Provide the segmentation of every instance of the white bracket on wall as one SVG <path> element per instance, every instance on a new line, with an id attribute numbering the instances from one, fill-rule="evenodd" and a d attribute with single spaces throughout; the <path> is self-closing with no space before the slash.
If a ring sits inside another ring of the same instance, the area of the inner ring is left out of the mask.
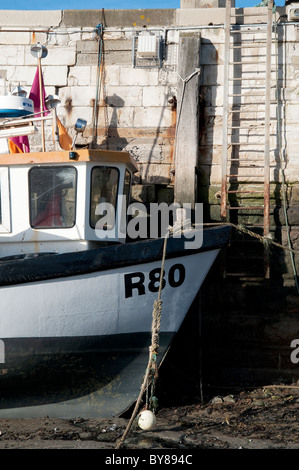
<path id="1" fill-rule="evenodd" d="M 299 4 L 297 3 L 292 3 L 287 7 L 287 11 L 288 21 L 290 22 L 294 22 L 299 21 Z"/>

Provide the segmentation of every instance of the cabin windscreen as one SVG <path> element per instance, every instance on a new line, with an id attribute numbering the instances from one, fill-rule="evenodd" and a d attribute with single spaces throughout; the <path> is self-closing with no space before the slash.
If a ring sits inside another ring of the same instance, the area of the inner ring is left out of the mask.
<path id="1" fill-rule="evenodd" d="M 77 172 L 75 168 L 67 166 L 53 167 L 46 167 L 34 167 L 29 172 L 30 210 L 30 223 L 33 228 L 72 228 L 75 224 Z"/>
<path id="2" fill-rule="evenodd" d="M 105 230 L 112 230 L 115 224 L 115 220 L 114 216 L 116 212 L 117 199 L 119 179 L 119 171 L 116 167 L 96 166 L 92 168 L 91 177 L 91 193 L 90 216 L 90 226 L 94 229 L 99 227 Z"/>

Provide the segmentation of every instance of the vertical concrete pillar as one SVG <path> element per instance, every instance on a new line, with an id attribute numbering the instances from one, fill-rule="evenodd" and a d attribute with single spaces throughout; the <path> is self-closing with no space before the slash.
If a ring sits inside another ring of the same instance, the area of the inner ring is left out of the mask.
<path id="1" fill-rule="evenodd" d="M 198 159 L 199 139 L 199 84 L 200 76 L 196 71 L 200 66 L 200 34 L 196 32 L 188 33 L 184 32 L 180 34 L 179 44 L 178 65 L 178 73 L 180 77 L 178 87 L 177 121 L 176 128 L 175 157 L 175 188 L 174 195 L 175 201 L 181 205 L 184 203 L 190 203 L 194 208 L 195 198 L 196 167 Z"/>

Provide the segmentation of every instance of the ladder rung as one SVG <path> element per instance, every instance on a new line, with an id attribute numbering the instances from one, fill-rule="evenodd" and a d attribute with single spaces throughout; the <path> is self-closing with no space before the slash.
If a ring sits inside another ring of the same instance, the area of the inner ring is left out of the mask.
<path id="1" fill-rule="evenodd" d="M 251 145 L 257 146 L 255 145 L 264 145 L 264 142 L 255 142 L 251 143 L 245 142 L 244 143 L 238 142 L 231 142 L 227 145 L 231 146 L 230 145 L 242 146 L 240 145 L 244 146 Z"/>
<path id="2" fill-rule="evenodd" d="M 263 163 L 265 161 L 263 160 L 252 159 L 250 160 L 251 159 L 246 160 L 232 159 L 228 159 L 228 162 L 232 162 L 245 163 L 255 162 L 259 163 Z"/>
<path id="3" fill-rule="evenodd" d="M 228 78 L 229 81 L 240 81 L 245 80 L 241 77 L 237 78 L 233 77 L 232 78 Z M 264 86 L 259 87 L 257 86 L 253 87 L 247 86 L 247 88 L 256 88 L 254 89 L 260 88 L 264 88 Z M 246 88 L 245 85 L 244 88 Z"/>
<path id="4" fill-rule="evenodd" d="M 231 172 L 235 170 L 237 171 L 248 170 L 264 170 L 265 168 L 265 166 L 258 166 L 260 167 L 254 166 L 240 166 L 232 165 L 230 170 Z M 241 177 L 244 175 L 238 175 Z M 255 175 L 250 175 L 253 176 L 257 176 Z"/>
<path id="5" fill-rule="evenodd" d="M 241 191 L 235 190 L 236 191 L 230 190 L 228 191 L 227 192 L 227 193 L 232 194 L 232 193 L 237 194 L 244 194 L 251 193 L 249 194 L 254 193 L 262 193 L 263 195 L 264 191 L 256 191 L 258 190 L 251 191 L 239 190 Z"/>
<path id="6" fill-rule="evenodd" d="M 264 63 L 260 61 L 261 62 L 253 62 L 249 61 L 247 62 L 243 61 L 240 61 L 236 62 L 229 62 L 230 65 L 260 65 Z"/>
<path id="7" fill-rule="evenodd" d="M 244 93 L 238 93 L 240 94 L 234 93 L 236 94 L 228 94 L 229 97 L 241 97 L 245 96 L 248 97 L 248 95 L 244 95 Z M 264 93 L 250 93 L 250 97 L 254 96 L 255 97 L 260 96 L 264 96 Z M 262 104 L 260 103 L 249 103 L 252 104 Z M 237 102 L 236 105 L 238 105 Z M 240 104 L 242 104 L 241 102 Z"/>
<path id="8" fill-rule="evenodd" d="M 254 44 L 255 45 L 250 44 L 246 45 L 246 49 L 249 48 L 259 48 L 260 43 L 261 44 L 265 44 L 265 46 L 260 46 L 262 47 L 266 47 L 266 41 L 259 41 Z M 240 44 L 241 45 L 232 45 L 235 43 L 230 43 L 231 49 L 239 49 L 244 48 L 244 45 Z"/>
<path id="9" fill-rule="evenodd" d="M 237 87 L 242 89 L 243 90 L 257 90 L 255 91 L 261 90 L 265 90 L 265 85 L 256 86 L 246 85 L 242 85 L 234 84 L 233 87 Z M 231 81 L 240 81 L 243 79 L 241 78 L 232 78 Z"/>
<path id="10" fill-rule="evenodd" d="M 250 206 L 246 207 L 242 206 L 235 207 L 231 206 L 227 206 L 227 208 L 229 211 L 234 210 L 241 211 L 239 210 L 244 210 L 248 211 L 253 210 L 264 210 L 264 207 L 262 206 Z"/>
<path id="11" fill-rule="evenodd" d="M 253 174 L 247 175 L 242 175 L 228 174 L 227 177 L 232 178 L 240 178 L 238 179 L 250 177 L 253 178 L 264 178 L 264 175 L 251 175 Z"/>
<path id="12" fill-rule="evenodd" d="M 227 209 L 230 210 L 264 210 L 264 207 L 262 206 L 247 206 L 249 207 L 241 206 L 227 206 Z"/>
<path id="13" fill-rule="evenodd" d="M 232 137 L 237 136 L 240 138 L 249 137 L 257 137 L 264 138 L 264 133 L 260 133 L 263 131 L 263 129 L 254 128 L 256 129 L 246 128 L 240 126 L 241 127 L 229 127 L 227 128 L 228 132 L 228 135 Z M 274 136 L 278 135 L 274 132 L 270 132 L 270 136 L 274 137 Z M 261 132 L 257 132 L 260 131 L 262 131 Z M 249 132 L 244 132 L 247 131 Z"/>
<path id="14" fill-rule="evenodd" d="M 232 110 L 232 106 L 233 107 L 250 106 L 256 106 L 261 105 L 259 106 L 265 105 L 265 103 L 261 101 L 262 102 L 258 102 L 238 103 L 230 103 L 229 106 L 231 107 L 230 110 Z M 261 111 L 255 108 L 255 109 L 253 110 L 258 112 Z M 240 111 L 239 109 L 235 110 L 235 111 L 239 112 Z"/>
<path id="15" fill-rule="evenodd" d="M 248 158 L 248 160 L 245 156 L 245 158 L 233 158 L 229 159 L 229 158 L 227 159 L 228 161 L 244 163 L 245 162 L 263 162 L 264 160 L 263 158 L 259 159 L 260 158 L 250 158 L 252 159 Z"/>
<path id="16" fill-rule="evenodd" d="M 260 129 L 260 126 L 245 126 L 247 127 L 243 126 L 228 126 L 228 130 L 235 129 L 251 130 Z M 277 134 L 272 134 L 275 135 Z"/>
<path id="17" fill-rule="evenodd" d="M 265 111 L 264 110 L 252 109 L 243 110 L 237 109 L 231 109 L 227 112 L 232 113 L 246 113 L 244 112 L 250 113 L 248 112 L 257 113 L 265 113 Z M 257 118 L 253 119 L 254 118 L 245 118 L 241 120 L 257 120 Z M 262 118 L 259 118 L 259 120 L 262 120 Z M 273 117 L 271 120 L 274 121 Z M 249 102 L 248 105 L 250 104 Z"/>
<path id="18" fill-rule="evenodd" d="M 243 42 L 246 46 L 247 47 L 246 43 L 251 44 L 252 44 L 252 39 L 250 38 L 246 38 L 239 41 L 235 38 L 234 37 L 232 41 L 230 41 L 230 44 L 237 44 Z M 265 38 L 260 38 L 262 39 L 258 39 L 254 44 L 267 44 L 267 39 Z"/>

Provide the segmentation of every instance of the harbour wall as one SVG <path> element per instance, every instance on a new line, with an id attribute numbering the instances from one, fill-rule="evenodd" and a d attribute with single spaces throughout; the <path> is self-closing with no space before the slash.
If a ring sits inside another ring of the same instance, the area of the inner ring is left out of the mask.
<path id="1" fill-rule="evenodd" d="M 225 9 L 221 3 L 185 0 L 179 10 L 122 10 L 0 11 L 0 95 L 19 85 L 30 91 L 38 62 L 30 53 L 30 45 L 39 42 L 47 47 L 48 56 L 41 60 L 46 93 L 59 96 L 61 104 L 57 109 L 57 115 L 73 138 L 75 121 L 81 117 L 87 121 L 86 131 L 77 138 L 77 146 L 129 151 L 138 162 L 139 171 L 135 176 L 132 190 L 134 200 L 148 204 L 152 202 L 173 202 L 174 197 L 182 202 L 193 199 L 204 204 L 204 223 L 220 223 L 223 97 L 224 93 L 224 31 Z M 222 253 L 209 275 L 202 290 L 200 339 L 204 382 L 209 386 L 240 386 L 279 380 L 291 381 L 298 378 L 299 365 L 291 361 L 291 341 L 299 336 L 298 318 L 299 298 L 295 283 L 296 272 L 299 268 L 299 256 L 291 257 L 289 248 L 299 251 L 299 155 L 298 136 L 299 97 L 297 88 L 299 69 L 299 23 L 287 23 L 285 8 L 277 8 L 275 16 L 279 33 L 277 45 L 273 45 L 273 60 L 278 62 L 278 75 L 274 73 L 271 85 L 271 116 L 277 113 L 276 89 L 280 89 L 280 130 L 282 137 L 282 161 L 277 144 L 277 120 L 271 127 L 271 233 L 276 242 L 283 246 L 271 248 L 271 272 L 269 280 L 263 279 L 259 258 L 262 242 L 246 243 L 248 237 L 234 229 L 231 246 Z M 182 91 L 189 93 L 191 87 L 190 107 L 195 95 L 197 127 L 192 113 L 181 114 Z M 138 50 L 139 36 L 154 35 L 158 46 L 154 54 L 145 50 L 145 42 L 140 41 L 142 51 Z M 242 9 L 244 21 L 251 25 L 253 13 L 265 14 L 266 7 Z M 46 150 L 54 150 L 51 122 L 45 126 Z M 38 135 L 29 137 L 32 151 L 41 151 L 41 139 Z M 239 219 L 237 223 L 258 222 L 260 215 L 251 212 L 247 218 Z M 192 54 L 192 68 L 187 58 L 192 48 L 196 47 L 196 57 Z M 287 184 L 282 184 L 282 168 Z M 262 201 L 253 200 L 253 204 L 263 205 Z M 250 48 L 248 54 L 254 56 L 255 50 Z M 250 102 L 250 81 L 247 96 Z M 182 188 L 188 191 L 182 196 Z"/>

